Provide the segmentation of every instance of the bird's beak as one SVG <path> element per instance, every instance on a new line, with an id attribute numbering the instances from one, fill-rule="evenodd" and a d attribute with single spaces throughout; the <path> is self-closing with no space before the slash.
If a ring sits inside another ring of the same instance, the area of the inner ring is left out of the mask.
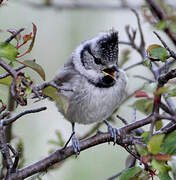
<path id="1" fill-rule="evenodd" d="M 115 80 L 117 81 L 118 75 L 118 71 L 119 73 L 118 68 L 117 66 L 113 66 L 108 68 L 103 68 L 102 71 L 105 75 L 107 75 L 111 77 Z"/>

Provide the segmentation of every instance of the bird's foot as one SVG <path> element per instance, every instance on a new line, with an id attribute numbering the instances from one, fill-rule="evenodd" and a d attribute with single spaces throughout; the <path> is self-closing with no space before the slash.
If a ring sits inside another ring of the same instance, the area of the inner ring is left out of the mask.
<path id="1" fill-rule="evenodd" d="M 72 145 L 76 156 L 79 155 L 80 151 L 80 147 L 79 140 L 76 138 L 75 133 L 76 132 L 72 132 L 71 136 L 70 137 L 62 149 L 63 150 L 66 148 L 70 141 L 72 141 Z"/>
<path id="2" fill-rule="evenodd" d="M 114 127 L 106 120 L 104 120 L 104 121 L 108 128 L 108 132 L 110 133 L 112 138 L 113 138 L 114 146 L 116 144 L 118 136 L 120 136 L 120 133 L 118 129 Z"/>
<path id="3" fill-rule="evenodd" d="M 73 134 L 71 139 L 72 141 L 72 145 L 76 156 L 79 155 L 80 151 L 80 145 L 79 141 L 76 137 L 75 134 Z"/>

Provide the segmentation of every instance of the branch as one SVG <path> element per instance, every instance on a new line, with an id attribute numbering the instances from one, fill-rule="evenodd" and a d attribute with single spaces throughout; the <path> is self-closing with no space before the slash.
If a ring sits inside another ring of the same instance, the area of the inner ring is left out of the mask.
<path id="1" fill-rule="evenodd" d="M 15 116 L 11 118 L 4 120 L 1 121 L 3 126 L 6 126 L 14 122 L 21 117 L 27 114 L 34 113 L 46 110 L 48 108 L 44 107 L 40 107 L 40 108 L 33 109 L 24 111 L 25 112 L 22 112 Z"/>
<path id="2" fill-rule="evenodd" d="M 145 0 L 148 4 L 152 12 L 155 16 L 156 17 L 161 21 L 161 20 L 166 21 L 168 18 L 167 14 L 158 6 L 154 0 Z M 164 30 L 165 33 L 167 34 L 174 44 L 175 46 L 176 44 L 176 39 L 168 27 L 167 26 Z"/>
<path id="3" fill-rule="evenodd" d="M 164 41 L 165 40 L 161 40 L 163 39 L 154 31 L 155 36 L 156 35 L 163 45 L 167 50 L 170 54 L 170 56 L 174 58 L 176 61 L 176 53 L 175 55 L 174 51 L 171 50 Z"/>
<path id="4" fill-rule="evenodd" d="M 64 149 L 60 149 L 56 151 L 47 157 L 35 163 L 23 168 L 18 170 L 10 175 L 8 180 L 24 179 L 36 173 L 47 170 L 48 168 L 56 163 L 60 162 L 74 154 L 74 150 L 72 146 L 69 146 Z M 85 140 L 80 141 L 80 150 L 82 151 L 84 150 L 103 143 L 109 142 L 113 142 L 114 140 L 111 136 L 111 134 L 109 133 L 99 133 Z M 150 123 L 154 120 L 152 119 L 156 119 L 155 115 L 151 115 L 147 117 L 138 121 L 131 123 L 119 129 L 119 131 L 128 132 L 128 133 L 133 130 L 137 128 L 141 127 Z M 126 144 L 131 143 L 127 141 L 131 138 L 128 137 L 126 143 Z M 122 145 L 122 143 L 121 142 L 117 142 L 117 144 Z M 157 120 L 160 120 L 161 117 L 158 117 Z"/>
<path id="5" fill-rule="evenodd" d="M 24 28 L 19 29 L 17 32 L 16 32 L 11 35 L 5 42 L 5 43 L 9 43 L 11 41 L 19 34 L 23 31 L 24 31 Z"/>
<path id="6" fill-rule="evenodd" d="M 32 2 L 28 2 L 20 1 L 35 8 L 52 8 L 58 10 L 81 10 L 85 9 L 96 10 L 109 10 L 109 9 L 113 10 L 124 9 L 135 8 L 135 9 L 139 7 L 130 7 L 125 5 L 125 6 L 115 2 L 110 3 L 102 2 L 101 3 L 97 2 L 91 2 L 81 1 L 63 2 L 54 2 L 47 4 L 43 3 L 41 4 Z"/>
<path id="7" fill-rule="evenodd" d="M 6 176 L 8 176 L 11 172 L 11 168 L 13 167 L 13 163 L 12 159 L 10 155 L 9 148 L 8 148 L 6 139 L 5 134 L 3 127 L 2 122 L 0 122 L 0 149 L 2 156 L 4 164 L 4 166 L 7 170 Z"/>
<path id="8" fill-rule="evenodd" d="M 21 70 L 25 68 L 27 66 L 23 65 L 21 66 L 20 66 L 16 68 L 14 68 L 14 72 L 15 70 L 16 72 Z M 7 74 L 0 75 L 0 79 L 6 78 L 6 77 L 10 75 L 10 73 L 5 73 Z"/>

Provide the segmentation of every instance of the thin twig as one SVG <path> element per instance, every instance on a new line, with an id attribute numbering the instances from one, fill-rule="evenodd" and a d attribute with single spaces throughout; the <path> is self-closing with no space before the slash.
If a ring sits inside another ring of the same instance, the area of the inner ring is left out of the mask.
<path id="1" fill-rule="evenodd" d="M 42 3 L 42 4 L 27 1 L 27 2 L 22 1 L 18 1 L 24 3 L 31 6 L 35 8 L 52 8 L 56 10 L 81 10 L 85 9 L 94 10 L 110 10 L 108 9 L 115 10 L 127 9 L 128 10 L 130 8 L 140 8 L 138 7 L 127 7 L 115 2 L 110 3 L 102 2 L 101 3 L 97 2 L 79 1 L 65 2 L 54 2 L 47 4 Z"/>
<path id="2" fill-rule="evenodd" d="M 117 173 L 107 179 L 108 180 L 113 180 L 119 177 L 126 169 L 127 168 L 124 169 Z"/>
<path id="3" fill-rule="evenodd" d="M 156 35 L 163 45 L 167 50 L 170 54 L 170 56 L 174 58 L 176 61 L 176 53 L 168 47 L 166 43 L 165 43 L 163 39 L 162 41 L 162 39 L 157 32 L 154 31 L 155 36 Z"/>
<path id="4" fill-rule="evenodd" d="M 19 34 L 23 31 L 24 31 L 24 28 L 22 28 L 20 29 L 9 37 L 5 42 L 5 43 L 9 43 L 11 41 Z"/>
<path id="5" fill-rule="evenodd" d="M 2 122 L 4 126 L 6 126 L 14 122 L 21 117 L 27 114 L 34 113 L 46 110 L 48 108 L 44 107 L 40 107 L 40 108 L 33 109 L 24 111 L 13 117 L 5 120 L 0 121 Z"/>
<path id="6" fill-rule="evenodd" d="M 129 66 L 125 68 L 124 67 L 124 71 L 126 71 L 135 67 L 139 65 L 142 65 L 143 63 L 143 61 L 139 61 L 141 62 L 138 62 Z"/>
<path id="7" fill-rule="evenodd" d="M 150 83 L 152 83 L 156 81 L 151 79 L 150 79 L 140 75 L 134 75 L 133 77 L 141 79 L 146 81 Z"/>
<path id="8" fill-rule="evenodd" d="M 143 51 L 145 51 L 145 42 L 143 33 L 140 20 L 139 15 L 136 11 L 135 9 L 131 9 L 136 16 L 138 24 L 139 34 L 140 32 L 140 42 L 141 40 L 140 45 L 140 49 L 141 47 Z M 145 52 L 143 52 L 143 53 L 144 53 Z"/>

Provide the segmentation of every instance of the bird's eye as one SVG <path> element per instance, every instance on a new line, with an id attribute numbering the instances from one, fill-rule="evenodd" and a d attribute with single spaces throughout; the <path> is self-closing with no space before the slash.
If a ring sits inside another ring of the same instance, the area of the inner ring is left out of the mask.
<path id="1" fill-rule="evenodd" d="M 94 62 L 97 64 L 101 64 L 101 59 L 99 58 L 95 58 L 94 56 Z"/>

